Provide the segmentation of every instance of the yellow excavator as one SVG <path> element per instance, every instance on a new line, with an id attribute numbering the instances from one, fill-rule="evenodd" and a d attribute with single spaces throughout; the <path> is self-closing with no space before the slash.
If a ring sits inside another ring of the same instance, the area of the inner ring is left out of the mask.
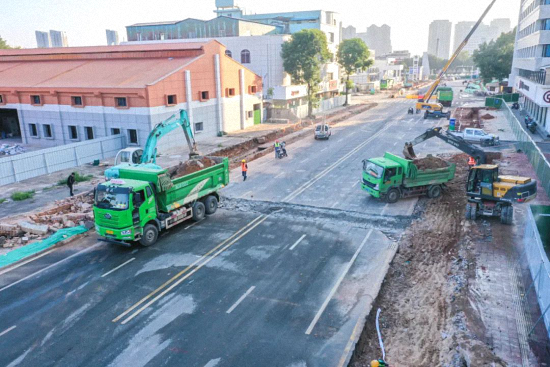
<path id="1" fill-rule="evenodd" d="M 442 78 L 456 58 L 457 58 L 464 48 L 485 17 L 496 1 L 497 0 L 492 0 L 488 7 L 460 45 L 445 65 L 434 82 L 425 94 L 423 98 L 416 103 L 416 112 L 425 111 L 424 118 L 433 117 L 438 118 L 443 117 L 450 118 L 450 112 L 443 112 L 443 105 L 439 103 L 430 103 L 430 99 L 433 97 Z"/>

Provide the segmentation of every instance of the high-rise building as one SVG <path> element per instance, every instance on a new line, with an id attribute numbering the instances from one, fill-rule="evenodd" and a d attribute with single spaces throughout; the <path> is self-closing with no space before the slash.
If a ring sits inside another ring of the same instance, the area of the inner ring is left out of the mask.
<path id="1" fill-rule="evenodd" d="M 48 32 L 36 31 L 35 32 L 37 44 L 37 48 L 47 48 L 51 47 L 50 36 Z"/>
<path id="2" fill-rule="evenodd" d="M 550 10 L 550 5 L 537 1 L 536 3 L 530 2 L 521 2 L 519 20 L 517 28 L 513 62 L 508 84 L 520 93 L 520 102 L 525 111 L 537 122 L 538 126 L 546 135 L 550 135 L 550 114 L 548 110 L 550 106 L 550 46 L 548 40 L 550 36 L 550 30 L 544 26 L 548 21 Z"/>
<path id="3" fill-rule="evenodd" d="M 456 24 L 455 25 L 454 38 L 454 42 L 452 51 L 454 52 L 463 41 L 474 26 L 476 22 L 470 21 L 463 21 Z M 472 43 L 470 41 L 463 50 L 473 52 L 473 50 L 471 47 Z"/>
<path id="4" fill-rule="evenodd" d="M 448 59 L 449 57 L 451 45 L 451 39 L 452 23 L 448 20 L 434 20 L 430 25 L 429 30 L 428 53 L 442 59 Z"/>
<path id="5" fill-rule="evenodd" d="M 356 28 L 350 25 L 350 26 L 342 28 L 342 39 L 345 40 L 355 38 L 357 37 L 357 32 Z"/>
<path id="6" fill-rule="evenodd" d="M 510 32 L 512 28 L 511 25 L 511 20 L 507 18 L 499 18 L 491 21 L 490 26 L 493 29 L 495 34 L 497 39 L 502 33 L 506 33 Z"/>
<path id="7" fill-rule="evenodd" d="M 388 54 L 392 52 L 391 37 L 391 27 L 385 24 L 379 27 L 379 26 L 373 24 L 367 28 L 366 36 L 363 39 L 369 48 L 375 50 L 377 55 L 381 56 Z"/>
<path id="8" fill-rule="evenodd" d="M 106 30 L 107 44 L 107 45 L 111 46 L 112 45 L 118 45 L 119 43 L 119 39 L 118 32 L 113 30 Z"/>
<path id="9" fill-rule="evenodd" d="M 50 30 L 49 34 L 50 34 L 51 43 L 51 47 L 68 47 L 68 43 L 66 33 L 67 32 L 61 31 Z"/>
<path id="10" fill-rule="evenodd" d="M 478 28 L 469 41 L 464 50 L 472 54 L 482 43 L 489 42 L 498 38 L 503 33 L 511 31 L 511 23 L 510 19 L 498 18 L 500 19 L 494 19 L 489 25 L 483 24 L 485 23 L 480 24 Z M 455 26 L 455 30 L 453 52 L 460 45 L 474 26 L 476 22 L 470 21 L 458 22 Z"/>

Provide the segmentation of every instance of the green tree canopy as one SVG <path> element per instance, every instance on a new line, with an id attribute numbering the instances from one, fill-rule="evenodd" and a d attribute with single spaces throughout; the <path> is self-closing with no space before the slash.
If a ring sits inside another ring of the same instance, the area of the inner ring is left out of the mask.
<path id="1" fill-rule="evenodd" d="M 0 37 L 0 49 L 7 49 L 20 48 L 18 47 L 12 47 L 8 45 L 6 40 L 2 39 L 1 35 Z"/>
<path id="2" fill-rule="evenodd" d="M 508 77 L 511 70 L 513 57 L 515 37 L 515 29 L 510 32 L 501 34 L 497 39 L 488 43 L 484 43 L 480 45 L 479 49 L 475 50 L 473 56 L 473 60 L 480 71 L 480 75 L 483 80 L 488 81 L 495 79 L 500 81 Z"/>
<path id="3" fill-rule="evenodd" d="M 348 105 L 348 97 L 349 89 L 351 85 L 350 80 L 350 75 L 354 74 L 356 70 L 370 67 L 374 63 L 370 58 L 370 51 L 364 42 L 358 38 L 344 40 L 340 45 L 337 54 L 338 62 L 344 70 L 347 76 L 346 83 L 346 96 L 345 105 Z"/>
<path id="4" fill-rule="evenodd" d="M 305 29 L 292 35 L 292 39 L 283 44 L 282 48 L 283 68 L 292 78 L 294 84 L 306 84 L 308 92 L 308 115 L 312 114 L 313 105 L 318 85 L 321 81 L 320 73 L 322 65 L 328 61 L 332 55 L 328 49 L 327 45 L 327 41 L 325 33 L 317 29 Z"/>

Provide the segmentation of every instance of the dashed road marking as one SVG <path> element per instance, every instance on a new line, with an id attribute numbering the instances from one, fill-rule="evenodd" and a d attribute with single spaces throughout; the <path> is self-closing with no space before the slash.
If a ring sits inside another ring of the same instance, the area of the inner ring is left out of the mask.
<path id="1" fill-rule="evenodd" d="M 228 314 L 229 314 L 245 299 L 255 288 L 255 286 L 251 286 L 230 308 L 225 312 Z"/>
<path id="2" fill-rule="evenodd" d="M 11 331 L 17 327 L 18 326 L 14 325 L 9 328 L 5 330 L 0 333 L 0 337 L 1 337 Z"/>
<path id="3" fill-rule="evenodd" d="M 289 249 L 289 250 L 293 250 L 306 236 L 305 234 L 301 236 Z"/>
<path id="4" fill-rule="evenodd" d="M 132 258 L 127 261 L 111 270 L 105 273 L 101 276 L 102 278 L 112 273 L 126 265 L 135 260 L 135 258 Z"/>

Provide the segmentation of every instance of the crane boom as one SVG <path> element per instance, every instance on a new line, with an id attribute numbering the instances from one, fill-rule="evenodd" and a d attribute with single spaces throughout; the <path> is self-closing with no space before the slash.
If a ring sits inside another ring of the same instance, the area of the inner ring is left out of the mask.
<path id="1" fill-rule="evenodd" d="M 429 128 L 425 133 L 424 133 L 415 138 L 412 142 L 406 143 L 403 153 L 406 159 L 412 159 L 417 158 L 413 148 L 414 146 L 427 140 L 433 137 L 436 137 L 440 139 L 473 157 L 478 165 L 486 163 L 487 157 L 485 152 L 462 138 L 445 131 L 443 133 L 441 127 Z"/>
<path id="2" fill-rule="evenodd" d="M 180 110 L 179 115 L 175 114 L 156 125 L 149 135 L 143 153 L 141 160 L 141 163 L 151 163 L 156 164 L 157 148 L 158 141 L 164 136 L 174 130 L 180 127 L 182 128 L 190 151 L 189 156 L 192 157 L 199 155 L 197 149 L 187 112 L 184 110 Z"/>
<path id="3" fill-rule="evenodd" d="M 470 31 L 462 43 L 458 47 L 443 68 L 434 82 L 426 93 L 425 98 L 418 103 L 416 108 L 420 110 L 428 108 L 429 110 L 431 105 L 428 103 L 434 94 L 443 77 L 448 69 L 464 48 L 481 23 L 496 1 L 497 0 L 492 0 L 491 2 L 474 26 Z M 442 107 L 439 107 L 438 110 L 442 110 Z"/>

